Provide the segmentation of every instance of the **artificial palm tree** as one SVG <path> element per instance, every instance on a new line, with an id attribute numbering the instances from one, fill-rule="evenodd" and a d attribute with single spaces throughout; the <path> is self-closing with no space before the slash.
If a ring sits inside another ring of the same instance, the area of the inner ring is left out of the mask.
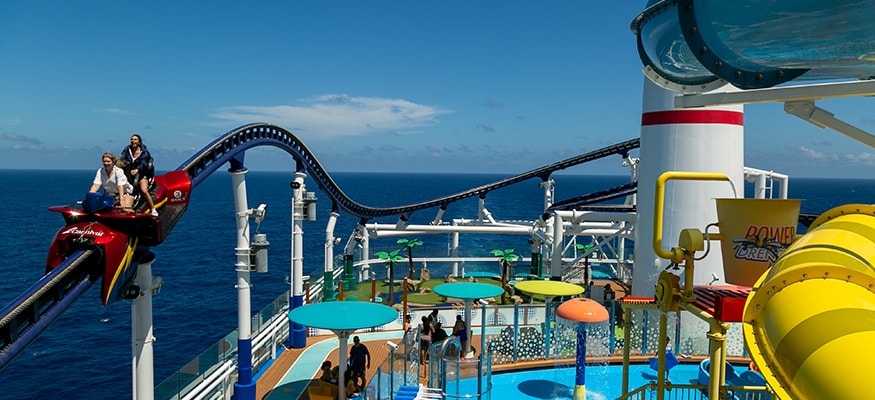
<path id="1" fill-rule="evenodd" d="M 584 259 L 584 287 L 588 289 L 585 290 L 589 291 L 591 286 L 590 285 L 592 277 L 592 274 L 588 255 Z M 575 248 L 584 252 L 585 253 L 589 251 L 595 246 L 594 242 L 584 245 L 579 243 L 575 243 Z M 587 296 L 588 298 L 590 294 L 588 292 Z"/>
<path id="2" fill-rule="evenodd" d="M 406 239 L 399 239 L 396 243 L 403 245 L 402 249 L 406 249 L 408 257 L 409 265 L 409 272 L 408 279 L 413 280 L 415 271 L 414 270 L 414 265 L 413 261 L 412 252 L 413 248 L 423 245 L 423 242 L 419 239 L 414 239 L 410 240 Z"/>
<path id="3" fill-rule="evenodd" d="M 388 304 L 389 306 L 393 305 L 394 293 L 393 294 L 394 280 L 394 264 L 404 258 L 398 254 L 401 249 L 397 249 L 389 253 L 383 252 L 376 252 L 375 254 L 379 259 L 383 260 L 388 268 L 389 282 L 389 295 Z"/>
<path id="4" fill-rule="evenodd" d="M 502 268 L 501 274 L 502 286 L 503 290 L 506 286 L 508 281 L 508 275 L 510 267 L 510 263 L 518 260 L 519 256 L 514 253 L 514 249 L 507 249 L 503 250 L 492 250 L 491 253 L 498 258 L 501 264 Z M 506 297 L 504 291 L 502 294 L 502 304 L 506 304 Z"/>

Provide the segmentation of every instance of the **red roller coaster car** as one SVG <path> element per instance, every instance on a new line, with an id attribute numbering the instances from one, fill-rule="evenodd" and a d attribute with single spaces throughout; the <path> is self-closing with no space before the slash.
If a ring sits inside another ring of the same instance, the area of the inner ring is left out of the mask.
<path id="1" fill-rule="evenodd" d="M 149 254 L 150 247 L 160 244 L 186 210 L 191 195 L 191 182 L 187 173 L 181 170 L 154 177 L 154 189 L 155 205 L 159 212 L 158 216 L 140 212 L 124 212 L 114 207 L 96 194 L 89 194 L 84 202 L 72 205 L 48 207 L 50 211 L 62 213 L 66 224 L 56 234 L 47 258 L 46 272 L 53 270 L 74 251 L 83 248 L 97 250 L 98 257 L 92 259 L 97 260 L 93 273 L 103 275 L 101 298 L 103 305 L 125 298 L 127 289 L 135 273 L 138 262 Z"/>

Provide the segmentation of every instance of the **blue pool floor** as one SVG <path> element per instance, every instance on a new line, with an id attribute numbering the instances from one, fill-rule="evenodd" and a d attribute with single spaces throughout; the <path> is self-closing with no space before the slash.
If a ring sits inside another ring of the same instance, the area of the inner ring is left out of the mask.
<path id="1" fill-rule="evenodd" d="M 492 378 L 492 388 L 491 399 L 497 400 L 516 399 L 536 399 L 540 400 L 561 399 L 572 399 L 575 382 L 575 369 L 570 367 L 554 368 L 494 374 Z M 622 393 L 622 365 L 588 365 L 586 371 L 586 389 L 587 399 L 617 399 Z M 698 363 L 679 365 L 672 369 L 669 376 L 670 382 L 678 384 L 697 384 Z M 657 379 L 656 372 L 646 365 L 630 365 L 630 375 L 629 391 L 637 388 Z M 450 382 L 447 388 L 447 393 L 476 393 L 477 379 L 465 379 L 458 383 Z"/>

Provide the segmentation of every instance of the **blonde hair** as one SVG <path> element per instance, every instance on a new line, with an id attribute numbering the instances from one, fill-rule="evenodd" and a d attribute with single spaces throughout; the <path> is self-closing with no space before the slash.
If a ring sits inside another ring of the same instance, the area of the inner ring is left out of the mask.
<path id="1" fill-rule="evenodd" d="M 112 162 L 114 164 L 118 161 L 117 157 L 114 153 L 110 152 L 106 152 L 102 155 L 101 159 L 105 158 L 109 158 Z"/>

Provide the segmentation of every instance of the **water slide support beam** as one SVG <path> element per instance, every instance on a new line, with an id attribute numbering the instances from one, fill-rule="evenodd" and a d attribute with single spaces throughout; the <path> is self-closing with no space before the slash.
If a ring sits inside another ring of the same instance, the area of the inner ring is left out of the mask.
<path id="1" fill-rule="evenodd" d="M 829 128 L 856 141 L 869 147 L 875 149 L 875 136 L 854 126 L 835 118 L 834 114 L 827 111 L 815 105 L 813 101 L 797 101 L 793 102 L 784 102 L 784 111 L 821 128 Z"/>
<path id="2" fill-rule="evenodd" d="M 782 102 L 787 113 L 823 128 L 829 128 L 871 148 L 875 148 L 875 137 L 871 134 L 835 118 L 833 114 L 815 105 L 815 100 L 852 97 L 868 97 L 875 96 L 875 80 L 859 81 L 805 85 L 749 90 L 737 92 L 717 92 L 675 97 L 675 106 L 679 108 L 690 108 L 720 105 L 749 104 Z"/>

